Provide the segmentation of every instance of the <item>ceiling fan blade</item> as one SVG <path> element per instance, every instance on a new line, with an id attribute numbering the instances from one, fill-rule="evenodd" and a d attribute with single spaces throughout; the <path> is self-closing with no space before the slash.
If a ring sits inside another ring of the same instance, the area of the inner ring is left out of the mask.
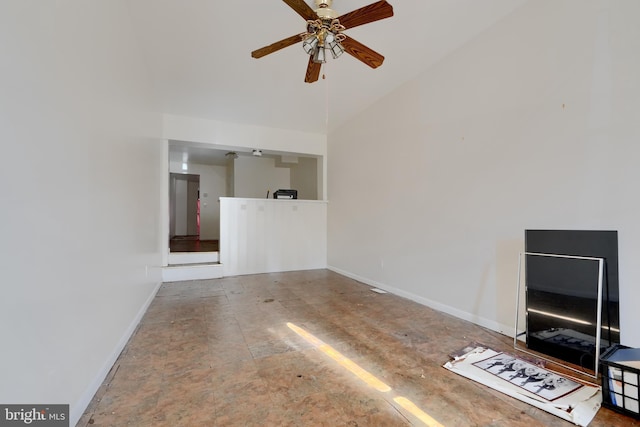
<path id="1" fill-rule="evenodd" d="M 301 34 L 297 34 L 292 36 L 251 52 L 251 56 L 254 58 L 260 58 L 267 55 L 294 44 L 302 41 Z"/>
<path id="2" fill-rule="evenodd" d="M 305 76 L 305 83 L 312 83 L 318 80 L 321 68 L 322 63 L 315 63 L 311 54 L 309 57 L 309 61 Z"/>
<path id="3" fill-rule="evenodd" d="M 394 16 L 393 15 L 393 8 L 386 0 L 381 0 L 338 17 L 339 22 L 347 29 Z"/>
<path id="4" fill-rule="evenodd" d="M 376 68 L 383 64 L 384 56 L 376 52 L 350 37 L 347 36 L 341 43 L 347 53 L 372 68 Z"/>
<path id="5" fill-rule="evenodd" d="M 303 0 L 282 0 L 303 18 L 306 20 L 314 20 L 318 19 L 318 17 L 312 8 Z"/>

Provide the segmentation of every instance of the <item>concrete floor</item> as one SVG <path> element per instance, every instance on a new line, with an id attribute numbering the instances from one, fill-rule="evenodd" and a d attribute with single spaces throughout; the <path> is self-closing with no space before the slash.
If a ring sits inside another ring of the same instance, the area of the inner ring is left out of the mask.
<path id="1" fill-rule="evenodd" d="M 315 270 L 163 284 L 141 323 L 78 424 L 84 426 L 400 426 L 414 425 L 535 427 L 540 426 L 571 426 L 568 422 L 441 368 L 450 353 L 476 341 L 501 351 L 512 351 L 512 339 L 397 296 L 372 292 L 370 287 L 327 270 Z M 602 407 L 590 426 L 640 426 L 639 422 Z"/>

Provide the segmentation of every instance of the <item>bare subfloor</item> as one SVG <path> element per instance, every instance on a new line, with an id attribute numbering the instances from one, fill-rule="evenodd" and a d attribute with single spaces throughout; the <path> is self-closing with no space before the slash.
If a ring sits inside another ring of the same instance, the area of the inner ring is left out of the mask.
<path id="1" fill-rule="evenodd" d="M 448 359 L 448 354 L 476 340 L 497 350 L 513 351 L 509 338 L 394 295 L 373 293 L 370 287 L 326 270 L 315 270 L 163 284 L 141 323 L 78 424 L 84 426 L 371 426 L 442 425 L 448 427 L 473 426 L 571 426 L 568 422 L 450 372 L 441 367 Z M 639 426 L 640 422 L 603 408 L 590 426 Z"/>

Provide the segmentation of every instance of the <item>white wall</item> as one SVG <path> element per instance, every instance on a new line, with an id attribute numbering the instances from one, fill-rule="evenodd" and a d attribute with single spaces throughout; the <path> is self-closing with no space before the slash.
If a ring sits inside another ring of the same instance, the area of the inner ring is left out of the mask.
<path id="1" fill-rule="evenodd" d="M 0 273 L 3 286 L 0 301 L 0 334 L 3 343 L 0 358 L 0 403 L 71 403 L 71 425 L 75 424 L 104 378 L 161 280 L 161 256 L 158 235 L 160 211 L 161 118 L 150 95 L 149 80 L 138 54 L 125 0 L 90 2 L 66 0 L 32 2 L 5 0 L 0 15 L 0 139 L 2 143 L 2 207 L 0 211 Z"/>
<path id="2" fill-rule="evenodd" d="M 233 181 L 234 192 L 226 194 L 230 196 L 248 198 L 265 198 L 268 190 L 269 197 L 273 198 L 273 193 L 279 189 L 297 189 L 299 199 L 317 200 L 322 187 L 318 183 L 319 179 L 318 170 L 318 159 L 314 157 L 288 156 L 269 157 L 265 156 L 260 157 L 243 155 L 232 161 Z M 289 157 L 286 162 L 280 159 Z"/>
<path id="3" fill-rule="evenodd" d="M 291 188 L 290 168 L 286 167 L 276 167 L 275 158 L 247 156 L 239 156 L 234 162 L 234 197 L 249 198 L 266 198 L 269 191 L 269 197 L 273 197 L 273 193 L 279 189 L 286 189 Z"/>
<path id="4" fill-rule="evenodd" d="M 220 235 L 220 213 L 219 198 L 227 196 L 226 191 L 226 166 L 208 166 L 201 173 L 201 191 L 200 195 L 201 199 L 201 239 L 219 239 Z"/>
<path id="5" fill-rule="evenodd" d="M 638 1 L 536 0 L 527 4 L 414 80 L 405 84 L 328 137 L 329 214 L 328 261 L 330 267 L 454 314 L 507 333 L 512 333 L 518 254 L 523 248 L 524 228 L 591 229 L 619 230 L 621 314 L 622 342 L 630 346 L 640 346 L 640 316 L 636 307 L 640 297 L 640 221 L 640 199 L 636 196 L 640 173 L 637 163 L 640 156 L 640 26 L 636 25 L 640 10 Z"/>
<path id="6" fill-rule="evenodd" d="M 317 200 L 318 198 L 319 191 L 318 180 L 318 158 L 302 157 L 298 157 L 298 161 L 296 164 L 292 164 L 290 173 L 291 179 L 291 188 L 298 190 L 298 199 Z"/>

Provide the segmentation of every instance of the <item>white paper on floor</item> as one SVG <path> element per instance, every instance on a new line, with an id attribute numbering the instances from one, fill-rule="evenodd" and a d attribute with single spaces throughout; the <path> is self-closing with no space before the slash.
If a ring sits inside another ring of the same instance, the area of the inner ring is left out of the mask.
<path id="1" fill-rule="evenodd" d="M 601 388 L 597 386 L 579 383 L 542 368 L 537 368 L 529 362 L 504 353 L 500 353 L 484 347 L 476 347 L 467 352 L 444 364 L 445 368 L 460 375 L 480 383 L 580 426 L 586 427 L 592 420 L 601 406 L 602 398 Z M 538 373 L 539 377 L 532 373 L 535 369 Z M 528 375 L 524 372 L 529 369 Z M 514 369 L 513 363 L 517 364 Z"/>

